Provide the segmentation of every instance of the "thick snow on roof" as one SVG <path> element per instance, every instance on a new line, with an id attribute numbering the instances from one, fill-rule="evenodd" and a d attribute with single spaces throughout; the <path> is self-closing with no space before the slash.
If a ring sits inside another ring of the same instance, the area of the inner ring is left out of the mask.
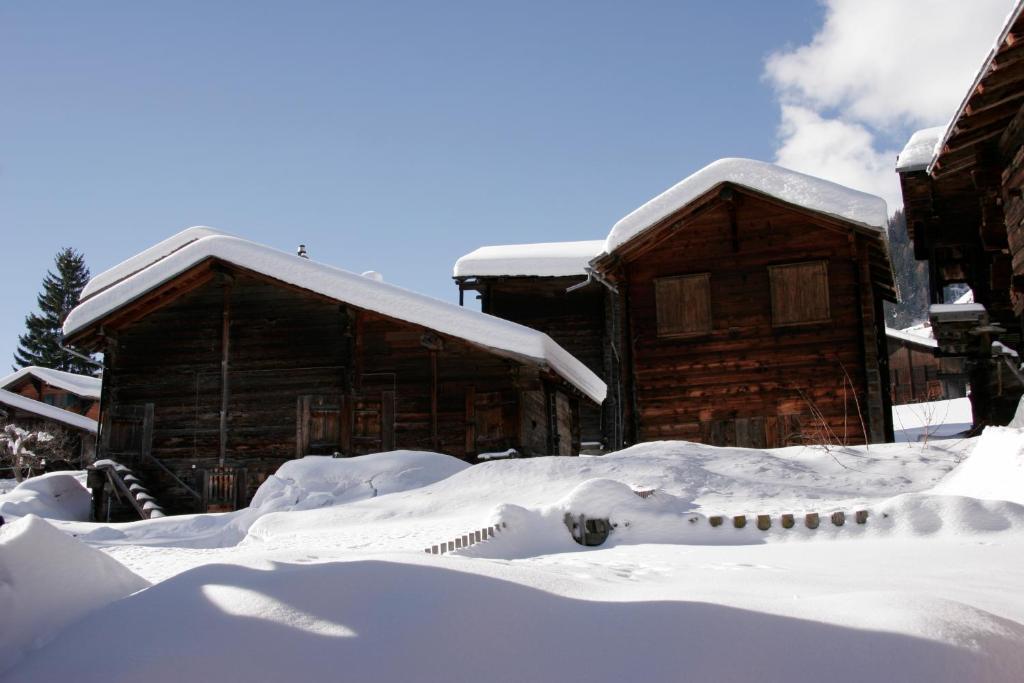
<path id="1" fill-rule="evenodd" d="M 978 319 L 987 311 L 982 304 L 970 303 L 961 304 L 955 303 L 953 304 L 932 304 L 929 308 L 929 316 L 933 318 L 942 318 L 948 321 L 964 320 L 968 321 Z"/>
<path id="2" fill-rule="evenodd" d="M 928 347 L 933 348 L 937 348 L 937 341 L 932 338 L 923 336 L 892 328 L 886 327 L 886 333 L 887 337 L 901 340 L 906 342 Z"/>
<path id="3" fill-rule="evenodd" d="M 192 242 L 141 271 L 81 302 L 69 315 L 64 326 L 64 335 L 71 335 L 206 259 L 215 258 L 358 307 L 421 326 L 514 356 L 525 356 L 545 364 L 599 404 L 604 400 L 606 385 L 590 370 L 545 334 L 515 323 L 431 298 L 393 285 L 292 255 L 243 239 L 222 235 L 211 235 Z"/>
<path id="4" fill-rule="evenodd" d="M 0 388 L 6 389 L 12 386 L 27 376 L 33 376 L 45 383 L 84 398 L 99 399 L 101 391 L 101 378 L 88 376 L 36 366 L 29 366 L 17 371 L 0 380 Z"/>
<path id="5" fill-rule="evenodd" d="M 944 137 L 947 126 L 938 126 L 916 131 L 910 138 L 898 156 L 895 171 L 901 173 L 925 170 L 931 163 L 937 152 Z"/>
<path id="6" fill-rule="evenodd" d="M 85 299 L 158 261 L 184 246 L 204 237 L 212 235 L 225 234 L 211 227 L 195 226 L 186 229 L 137 254 L 115 266 L 91 278 L 82 291 L 81 298 Z"/>
<path id="7" fill-rule="evenodd" d="M 52 420 L 95 434 L 97 430 L 97 422 L 89 418 L 0 388 L 0 405 L 4 405 L 37 415 L 43 418 Z"/>
<path id="8" fill-rule="evenodd" d="M 1017 0 L 1009 12 L 1004 22 L 1003 26 L 988 55 L 982 64 L 975 78 L 949 123 L 945 126 L 939 139 L 935 146 L 935 152 L 926 169 L 931 173 L 941 150 L 946 144 L 953 132 L 956 123 L 964 113 L 973 94 L 978 91 L 978 87 L 989 72 L 993 62 L 1000 48 L 1006 41 L 1013 26 L 1024 9 L 1024 1 Z"/>
<path id="9" fill-rule="evenodd" d="M 851 189 L 841 185 L 764 162 L 740 158 L 725 158 L 712 163 L 688 177 L 623 218 L 614 225 L 605 243 L 605 251 L 610 253 L 659 221 L 684 207 L 719 184 L 730 183 L 748 188 L 790 203 L 884 232 L 887 225 L 888 213 L 885 201 L 879 197 Z"/>
<path id="10" fill-rule="evenodd" d="M 588 262 L 603 251 L 604 240 L 561 242 L 488 246 L 482 247 L 459 258 L 454 266 L 453 275 L 457 277 L 480 276 L 545 276 L 550 277 L 583 275 Z"/>

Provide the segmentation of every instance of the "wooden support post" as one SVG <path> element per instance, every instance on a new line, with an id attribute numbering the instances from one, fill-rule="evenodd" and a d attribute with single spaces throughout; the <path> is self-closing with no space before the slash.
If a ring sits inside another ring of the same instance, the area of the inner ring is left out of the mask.
<path id="1" fill-rule="evenodd" d="M 795 524 L 795 520 L 793 514 L 786 513 L 786 514 L 781 515 L 781 526 L 786 529 L 792 528 Z"/>
<path id="2" fill-rule="evenodd" d="M 746 515 L 737 515 L 733 517 L 733 524 L 735 528 L 740 529 L 744 528 L 746 525 Z"/>
<path id="3" fill-rule="evenodd" d="M 868 514 L 868 510 L 860 510 L 855 513 L 855 522 L 858 524 L 864 524 L 867 522 Z"/>
<path id="4" fill-rule="evenodd" d="M 712 516 L 708 518 L 709 522 L 712 527 L 717 527 L 722 525 L 723 521 L 722 516 Z"/>
<path id="5" fill-rule="evenodd" d="M 832 513 L 831 518 L 832 523 L 836 526 L 843 526 L 845 522 L 845 515 L 843 511 L 839 511 Z"/>
<path id="6" fill-rule="evenodd" d="M 764 531 L 768 530 L 771 526 L 771 519 L 770 515 L 765 514 L 757 515 L 757 529 Z"/>
<path id="7" fill-rule="evenodd" d="M 818 513 L 812 513 L 814 512 L 805 514 L 805 526 L 809 529 L 814 529 L 818 528 L 820 521 Z"/>
<path id="8" fill-rule="evenodd" d="M 233 278 L 226 276 L 223 287 L 222 335 L 221 384 L 221 400 L 219 430 L 219 453 L 218 464 L 224 467 L 226 459 L 228 433 L 227 426 L 229 401 L 230 397 L 229 376 L 230 341 L 230 301 L 233 283 Z"/>
<path id="9" fill-rule="evenodd" d="M 438 425 L 438 393 L 439 389 L 438 372 L 438 353 L 436 349 L 430 349 L 431 375 L 431 441 L 433 451 L 440 451 Z"/>

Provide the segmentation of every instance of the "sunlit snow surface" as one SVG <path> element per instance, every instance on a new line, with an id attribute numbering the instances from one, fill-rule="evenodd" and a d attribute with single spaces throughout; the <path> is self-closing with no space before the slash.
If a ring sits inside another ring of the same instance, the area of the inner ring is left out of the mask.
<path id="1" fill-rule="evenodd" d="M 505 681 L 890 681 L 1018 681 L 1024 666 L 1024 508 L 1012 492 L 1024 490 L 1024 431 L 990 428 L 981 437 L 850 448 L 795 448 L 761 451 L 672 442 L 649 443 L 603 457 L 512 459 L 468 467 L 439 454 L 380 454 L 350 460 L 310 459 L 293 462 L 261 491 L 255 509 L 224 515 L 198 515 L 116 526 L 54 522 L 155 585 L 98 609 L 54 637 L 8 672 L 10 681 L 202 680 Z M 618 525 L 604 547 L 586 549 L 574 544 L 561 520 L 565 513 L 609 516 Z M 508 525 L 496 539 L 452 555 L 426 555 L 422 548 L 501 521 Z M 710 527 L 708 515 L 771 514 L 772 529 Z M 780 513 L 821 512 L 820 529 L 782 529 L 776 521 Z M 868 524 L 830 525 L 828 512 L 869 509 Z M 657 489 L 643 500 L 629 489 Z M 96 658 L 114 646 L 119 656 Z"/>

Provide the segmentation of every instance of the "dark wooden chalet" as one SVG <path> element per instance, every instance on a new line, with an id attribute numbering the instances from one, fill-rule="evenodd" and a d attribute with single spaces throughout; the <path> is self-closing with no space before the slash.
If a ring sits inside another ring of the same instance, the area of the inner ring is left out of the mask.
<path id="1" fill-rule="evenodd" d="M 94 420 L 98 419 L 101 388 L 101 378 L 93 377 L 36 366 L 27 366 L 0 380 L 0 389 L 4 389 L 71 412 L 86 416 Z"/>
<path id="2" fill-rule="evenodd" d="M 97 426 L 96 421 L 83 415 L 4 389 L 0 389 L 0 423 L 6 425 L 11 424 L 30 431 L 45 431 L 55 438 L 35 449 L 44 460 L 34 473 L 59 469 L 80 469 L 92 461 L 95 453 Z"/>
<path id="3" fill-rule="evenodd" d="M 683 439 L 718 445 L 770 447 L 802 443 L 858 443 L 892 439 L 882 300 L 896 300 L 885 234 L 887 215 L 884 200 L 751 159 L 724 159 L 707 166 L 623 219 L 611 231 L 603 253 L 590 264 L 594 275 L 614 294 L 608 340 L 621 362 L 607 374 L 610 401 L 616 398 L 627 441 Z"/>
<path id="4" fill-rule="evenodd" d="M 938 343 L 932 338 L 910 332 L 886 328 L 891 397 L 893 405 L 959 398 L 967 396 L 967 378 L 961 360 L 956 358 L 938 357 L 936 353 Z"/>
<path id="5" fill-rule="evenodd" d="M 68 343 L 105 354 L 99 456 L 131 466 L 168 512 L 229 509 L 246 504 L 262 480 L 286 460 L 309 454 L 358 455 L 394 449 L 430 449 L 473 461 L 480 454 L 514 449 L 523 455 L 578 453 L 580 403 L 601 402 L 605 387 L 598 377 L 545 335 L 531 329 L 233 237 L 213 234 L 173 243 L 171 248 L 104 275 L 107 286 L 94 288 L 68 319 L 64 331 Z"/>
<path id="6" fill-rule="evenodd" d="M 460 258 L 454 266 L 454 278 L 459 288 L 460 305 L 465 303 L 466 292 L 476 292 L 483 312 L 522 324 L 547 334 L 599 376 L 604 377 L 609 349 L 604 343 L 606 306 L 608 302 L 604 288 L 595 282 L 587 282 L 579 286 L 586 276 L 586 265 L 603 250 L 603 240 L 574 242 L 509 245 L 483 247 Z M 585 452 L 599 450 L 606 441 L 603 423 L 612 420 L 611 414 L 602 415 L 601 406 L 589 403 L 580 406 L 581 435 Z"/>
<path id="7" fill-rule="evenodd" d="M 1021 316 L 1024 311 L 1024 41 L 1024 3 L 1017 4 L 949 126 L 916 132 L 900 155 L 896 169 L 900 176 L 909 233 L 914 243 L 916 257 L 929 260 L 932 303 L 943 304 L 946 289 L 949 284 L 966 283 L 973 289 L 975 301 L 985 307 L 984 318 L 972 326 L 959 320 L 945 331 L 936 328 L 940 356 L 963 358 L 971 375 L 971 398 L 976 426 L 1007 423 L 1024 388 L 1016 378 L 1010 384 L 999 379 L 1005 369 L 1002 357 L 992 358 L 991 343 L 995 338 L 1015 350 L 1021 347 Z M 934 325 L 943 325 L 943 317 L 931 317 Z"/>

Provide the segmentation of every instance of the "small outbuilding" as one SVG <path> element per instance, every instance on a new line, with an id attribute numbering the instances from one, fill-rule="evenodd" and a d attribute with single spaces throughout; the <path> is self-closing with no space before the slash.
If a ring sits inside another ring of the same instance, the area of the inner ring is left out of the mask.
<path id="1" fill-rule="evenodd" d="M 42 456 L 38 466 L 33 468 L 33 474 L 54 469 L 80 469 L 91 463 L 94 457 L 98 427 L 96 420 L 74 412 L 4 389 L 0 389 L 0 421 L 5 425 L 12 425 L 31 432 L 45 432 L 51 437 L 50 441 L 41 443 L 37 454 Z"/>
<path id="2" fill-rule="evenodd" d="M 101 388 L 101 378 L 73 373 L 37 366 L 28 366 L 17 371 L 0 380 L 0 389 L 10 391 L 62 409 L 88 417 L 94 420 L 98 419 Z"/>
<path id="3" fill-rule="evenodd" d="M 64 330 L 66 342 L 105 356 L 99 456 L 130 467 L 169 513 L 245 506 L 259 484 L 286 460 L 308 454 L 356 455 L 403 448 L 440 451 L 469 460 L 512 449 L 520 455 L 578 454 L 580 404 L 601 404 L 606 386 L 593 372 L 545 334 L 511 322 L 443 302 L 385 283 L 205 228 L 187 230 L 93 279 L 81 304 L 68 316 Z"/>

